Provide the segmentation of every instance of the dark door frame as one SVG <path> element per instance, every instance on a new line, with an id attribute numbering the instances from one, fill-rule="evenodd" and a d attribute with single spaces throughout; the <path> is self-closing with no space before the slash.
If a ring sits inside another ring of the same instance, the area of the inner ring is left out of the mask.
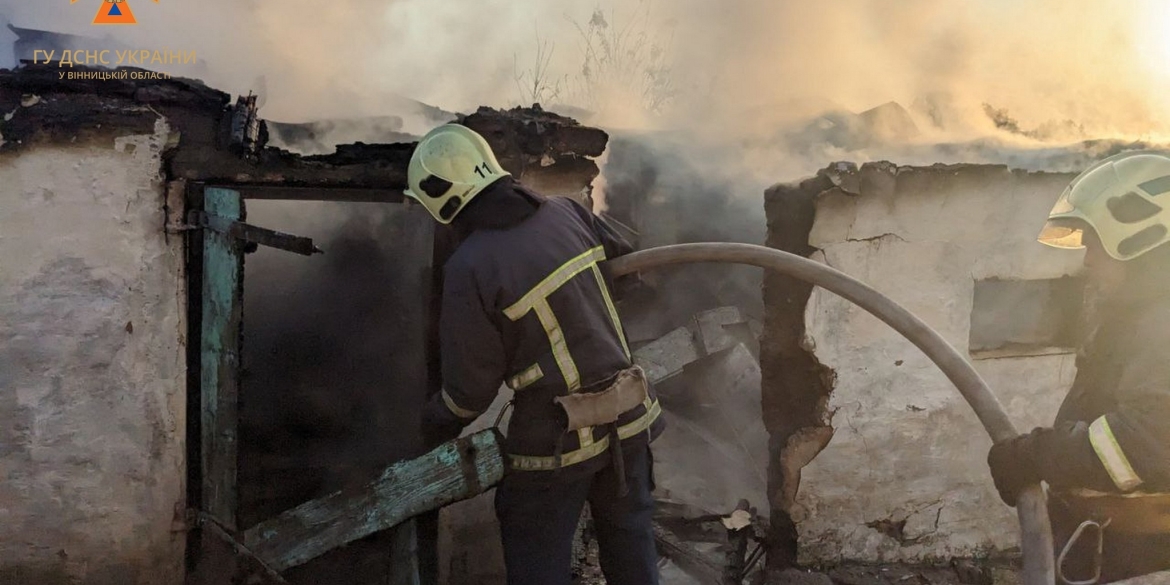
<path id="1" fill-rule="evenodd" d="M 192 582 L 192 575 L 207 573 L 198 567 L 205 558 L 208 531 L 231 540 L 236 553 L 246 555 L 235 536 L 244 532 L 237 524 L 237 441 L 242 325 L 244 243 L 224 234 L 205 229 L 187 231 L 186 247 L 188 320 L 187 343 L 187 484 L 189 533 L 186 558 L 188 582 Z M 400 190 L 191 182 L 186 187 L 186 211 L 204 212 L 240 222 L 246 221 L 246 200 L 273 200 L 404 203 L 405 198 Z M 414 574 L 399 582 L 415 585 L 436 585 L 438 578 L 437 541 L 437 512 L 413 520 L 405 546 L 412 553 L 407 570 Z M 432 264 L 432 285 L 430 290 L 426 356 L 428 396 L 441 387 L 437 366 L 437 294 L 441 284 L 439 262 Z M 437 229 L 433 257 L 438 262 L 447 256 L 446 240 Z M 239 562 L 258 565 L 258 559 L 242 558 Z M 251 570 L 263 573 L 265 568 L 253 566 Z M 210 523 L 212 531 L 202 530 Z"/>

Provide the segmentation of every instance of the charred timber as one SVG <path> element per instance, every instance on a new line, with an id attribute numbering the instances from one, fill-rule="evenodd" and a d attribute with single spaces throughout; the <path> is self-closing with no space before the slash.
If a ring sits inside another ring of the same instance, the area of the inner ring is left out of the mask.
<path id="1" fill-rule="evenodd" d="M 499 110 L 483 107 L 458 121 L 482 134 L 493 149 L 502 166 L 522 180 L 527 174 L 561 170 L 588 176 L 589 181 L 599 173 L 598 168 L 592 158 L 599 156 L 605 151 L 610 136 L 602 130 L 581 125 L 571 118 L 545 111 L 537 104 L 530 107 Z"/>
<path id="2" fill-rule="evenodd" d="M 0 155 L 45 144 L 73 146 L 106 145 L 119 136 L 154 134 L 161 119 L 168 127 L 168 140 L 162 158 L 169 179 L 239 186 L 279 185 L 285 187 L 374 189 L 401 192 L 406 182 L 406 168 L 415 143 L 340 145 L 333 154 L 306 157 L 268 146 L 268 124 L 259 119 L 256 96 L 241 97 L 232 103 L 229 95 L 190 79 L 70 79 L 68 73 L 124 72 L 80 66 L 65 69 L 56 64 L 30 65 L 14 70 L 0 70 Z M 579 125 L 575 120 L 531 107 L 504 111 L 484 108 L 459 120 L 484 135 L 497 153 L 503 166 L 522 180 L 556 176 L 556 182 L 587 185 L 599 171 L 591 158 L 603 153 L 608 137 L 604 131 Z"/>

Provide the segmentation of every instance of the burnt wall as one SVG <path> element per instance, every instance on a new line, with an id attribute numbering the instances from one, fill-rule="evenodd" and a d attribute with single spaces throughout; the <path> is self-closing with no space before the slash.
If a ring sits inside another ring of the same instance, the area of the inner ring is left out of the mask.
<path id="1" fill-rule="evenodd" d="M 768 271 L 763 279 L 764 327 L 760 342 L 760 356 L 763 417 L 770 436 L 769 492 L 771 500 L 771 533 L 768 545 L 768 562 L 771 568 L 795 566 L 798 552 L 797 531 L 791 512 L 799 486 L 801 468 L 820 451 L 832 436 L 827 410 L 828 398 L 833 386 L 833 372 L 822 366 L 813 354 L 802 344 L 805 334 L 804 312 L 813 288 L 810 283 Z M 765 194 L 768 234 L 766 243 L 768 247 L 807 257 L 816 250 L 808 244 L 816 213 L 815 201 L 818 194 L 832 187 L 834 183 L 826 172 L 799 183 L 774 185 Z"/>

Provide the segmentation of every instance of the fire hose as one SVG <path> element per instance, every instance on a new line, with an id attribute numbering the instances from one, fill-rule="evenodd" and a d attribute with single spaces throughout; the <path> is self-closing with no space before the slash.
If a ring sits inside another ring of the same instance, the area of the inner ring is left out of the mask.
<path id="1" fill-rule="evenodd" d="M 605 262 L 607 270 L 615 277 L 665 266 L 689 263 L 729 263 L 750 265 L 790 276 L 823 288 L 854 303 L 892 327 L 926 354 L 958 389 L 994 441 L 1002 441 L 1016 436 L 1018 432 L 986 383 L 965 358 L 938 333 L 906 309 L 867 285 L 831 267 L 797 255 L 757 245 L 730 243 L 696 243 L 665 246 L 644 250 Z M 1024 585 L 1055 585 L 1053 538 L 1046 508 L 1045 496 L 1040 484 L 1027 487 L 1017 501 L 1017 512 L 1020 525 Z"/>

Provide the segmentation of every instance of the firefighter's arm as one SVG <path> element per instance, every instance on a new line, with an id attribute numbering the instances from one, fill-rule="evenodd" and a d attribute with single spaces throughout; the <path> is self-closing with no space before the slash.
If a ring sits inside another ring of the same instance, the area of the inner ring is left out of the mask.
<path id="1" fill-rule="evenodd" d="M 576 212 L 589 226 L 604 248 L 607 260 L 634 252 L 633 246 L 605 220 L 597 215 L 580 203 L 572 199 L 568 199 Z"/>
<path id="2" fill-rule="evenodd" d="M 1116 406 L 1114 410 L 1088 424 L 1088 439 L 1098 459 L 1111 478 L 1115 490 L 1154 489 L 1165 490 L 1170 479 L 1170 424 L 1170 333 L 1163 320 L 1152 318 L 1142 323 L 1134 333 L 1142 342 L 1143 350 L 1130 355 L 1117 357 L 1125 360 L 1120 378 L 1116 382 Z M 1156 485 L 1152 488 L 1148 485 L 1151 481 Z"/>
<path id="3" fill-rule="evenodd" d="M 590 213 L 593 219 L 595 232 L 601 240 L 606 252 L 607 258 L 614 258 L 634 252 L 633 246 L 619 233 L 614 228 L 611 223 L 596 214 Z"/>
<path id="4" fill-rule="evenodd" d="M 612 259 L 634 252 L 634 247 L 603 218 L 595 214 L 576 201 L 570 199 L 574 209 L 589 226 L 602 245 L 607 259 Z M 603 266 L 603 271 L 614 298 L 619 301 L 632 296 L 639 290 L 644 290 L 644 283 L 638 273 L 628 274 L 614 279 Z"/>
<path id="5" fill-rule="evenodd" d="M 462 429 L 490 407 L 502 383 L 506 370 L 506 360 L 501 336 L 483 303 L 471 270 L 450 263 L 445 273 L 440 319 L 440 348 L 442 368 L 442 390 L 430 399 L 423 409 L 422 428 L 425 442 L 429 448 L 456 437 Z"/>
<path id="6" fill-rule="evenodd" d="M 1088 424 L 1083 422 L 1067 422 L 1056 426 L 1036 428 L 1031 432 L 994 444 L 988 455 L 988 463 L 995 486 L 1003 502 L 1015 507 L 1017 498 L 1023 489 L 1042 480 L 1058 488 L 1085 488 L 1108 492 L 1113 489 L 1109 476 L 1097 458 L 1088 439 Z"/>
<path id="7" fill-rule="evenodd" d="M 1164 489 L 1170 474 L 1164 462 L 1170 461 L 1170 361 L 1165 354 L 1170 344 L 1170 332 L 1157 326 L 1157 320 L 1151 320 L 1132 333 L 1145 341 L 1145 351 L 1115 358 L 1126 360 L 1120 376 L 1114 380 L 1101 380 L 1102 384 L 1110 384 L 1116 407 L 1092 421 L 1062 423 L 1055 428 L 1041 428 L 1013 440 L 1022 466 L 1032 466 L 1040 478 L 1057 487 L 1127 492 L 1147 488 L 1149 480 L 1155 480 L 1157 489 Z"/>

